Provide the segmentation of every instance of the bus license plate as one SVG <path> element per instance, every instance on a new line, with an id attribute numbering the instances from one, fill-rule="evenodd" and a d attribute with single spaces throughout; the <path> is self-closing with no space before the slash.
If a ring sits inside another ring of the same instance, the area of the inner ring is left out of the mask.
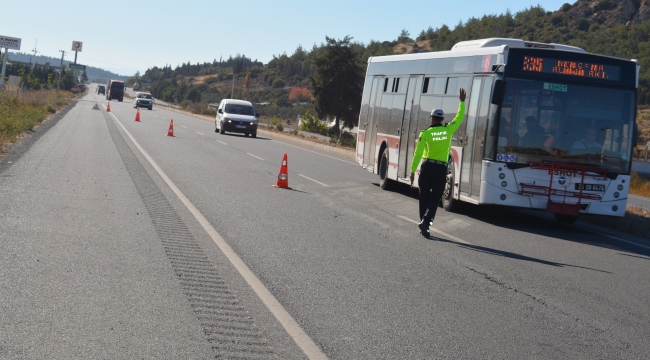
<path id="1" fill-rule="evenodd" d="M 605 190 L 605 185 L 603 184 L 590 184 L 576 183 L 575 186 L 575 190 L 592 191 L 604 192 Z"/>

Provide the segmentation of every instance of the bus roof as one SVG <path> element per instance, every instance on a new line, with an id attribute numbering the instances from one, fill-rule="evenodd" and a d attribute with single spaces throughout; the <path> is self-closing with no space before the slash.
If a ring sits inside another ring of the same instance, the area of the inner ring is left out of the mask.
<path id="1" fill-rule="evenodd" d="M 489 39 L 484 39 L 465 41 L 459 42 L 452 47 L 452 51 L 456 50 L 460 50 L 490 47 L 496 47 L 505 45 L 511 48 L 539 48 L 561 50 L 565 51 L 586 52 L 584 49 L 577 47 L 566 45 L 551 43 L 544 43 L 525 41 L 520 39 L 500 38 L 487 38 Z"/>
<path id="2" fill-rule="evenodd" d="M 540 48 L 579 52 L 585 53 L 585 50 L 580 48 L 566 45 L 531 42 L 518 39 L 498 38 L 483 39 L 466 41 L 460 42 L 454 45 L 450 51 L 442 51 L 421 53 L 400 55 L 394 55 L 371 57 L 368 60 L 369 63 L 373 62 L 387 62 L 411 60 L 420 60 L 440 58 L 460 57 L 478 55 L 501 54 L 508 48 Z"/>

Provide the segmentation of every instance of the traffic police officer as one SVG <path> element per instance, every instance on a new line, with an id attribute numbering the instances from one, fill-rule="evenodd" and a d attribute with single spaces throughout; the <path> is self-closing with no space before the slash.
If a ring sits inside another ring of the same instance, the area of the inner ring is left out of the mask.
<path id="1" fill-rule="evenodd" d="M 415 172 L 422 159 L 418 182 L 419 190 L 419 212 L 421 220 L 419 226 L 422 236 L 429 237 L 429 226 L 433 220 L 439 203 L 443 194 L 448 173 L 447 165 L 449 156 L 452 135 L 458 128 L 464 119 L 466 91 L 461 87 L 459 96 L 460 102 L 457 114 L 451 123 L 443 125 L 444 113 L 440 108 L 432 110 L 430 118 L 431 126 L 420 133 L 412 161 L 410 178 L 411 186 L 414 181 Z"/>

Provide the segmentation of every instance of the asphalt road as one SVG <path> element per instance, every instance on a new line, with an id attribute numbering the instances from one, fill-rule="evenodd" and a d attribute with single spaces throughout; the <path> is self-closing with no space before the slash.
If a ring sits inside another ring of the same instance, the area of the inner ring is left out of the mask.
<path id="1" fill-rule="evenodd" d="M 379 189 L 377 177 L 346 158 L 267 138 L 261 132 L 255 140 L 238 134 L 215 134 L 213 123 L 154 106 L 154 111 L 141 110 L 141 122 L 136 122 L 131 102 L 111 102 L 111 113 L 104 112 L 105 100 L 90 92 L 18 160 L 0 173 L 0 258 L 0 359 L 89 358 L 115 359 L 152 358 L 407 359 L 460 358 L 650 358 L 650 245 L 642 239 L 589 224 L 563 225 L 542 214 L 499 208 L 465 207 L 458 215 L 439 210 L 434 226 L 435 239 L 426 240 L 417 233 L 417 192 L 389 192 Z M 287 152 L 290 190 L 274 188 L 282 157 Z M 173 117 L 175 137 L 165 137 Z M 103 111 L 90 110 L 96 102 Z"/>

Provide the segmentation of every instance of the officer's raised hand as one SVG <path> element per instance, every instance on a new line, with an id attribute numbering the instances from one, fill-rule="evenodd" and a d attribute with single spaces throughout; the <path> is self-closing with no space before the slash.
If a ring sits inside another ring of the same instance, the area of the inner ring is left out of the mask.
<path id="1" fill-rule="evenodd" d="M 466 98 L 466 93 L 465 89 L 461 88 L 460 87 L 460 91 L 459 98 L 461 102 L 464 102 Z"/>

